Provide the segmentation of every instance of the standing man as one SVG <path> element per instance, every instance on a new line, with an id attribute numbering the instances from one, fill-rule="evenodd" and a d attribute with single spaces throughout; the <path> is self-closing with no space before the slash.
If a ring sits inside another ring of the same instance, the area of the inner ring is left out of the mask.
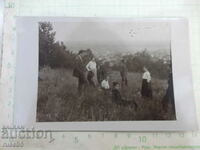
<path id="1" fill-rule="evenodd" d="M 78 92 L 80 96 L 83 92 L 85 88 L 86 83 L 87 83 L 86 77 L 85 73 L 86 75 L 86 70 L 85 66 L 84 59 L 83 59 L 86 54 L 87 53 L 83 50 L 80 50 L 78 53 L 78 54 L 75 59 L 75 62 L 74 67 L 75 65 L 73 72 L 73 76 L 77 78 L 78 78 Z"/>
<path id="2" fill-rule="evenodd" d="M 121 60 L 120 73 L 122 81 L 122 85 L 121 83 L 122 87 L 127 86 L 128 86 L 127 76 L 128 72 L 128 68 L 127 67 L 124 59 Z"/>
<path id="3" fill-rule="evenodd" d="M 97 75 L 98 83 L 101 84 L 101 83 L 107 76 L 107 72 L 105 68 L 101 62 L 98 66 L 97 64 Z"/>

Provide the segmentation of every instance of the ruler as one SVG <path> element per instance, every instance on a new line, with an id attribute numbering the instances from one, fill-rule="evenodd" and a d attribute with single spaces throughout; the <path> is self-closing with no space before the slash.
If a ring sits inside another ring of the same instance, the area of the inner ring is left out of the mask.
<path id="1" fill-rule="evenodd" d="M 3 42 L 3 16 L 4 10 L 3 12 L 4 8 L 4 0 L 0 0 L 0 77 L 1 75 L 2 58 L 3 50 L 3 44 L 2 46 Z"/>

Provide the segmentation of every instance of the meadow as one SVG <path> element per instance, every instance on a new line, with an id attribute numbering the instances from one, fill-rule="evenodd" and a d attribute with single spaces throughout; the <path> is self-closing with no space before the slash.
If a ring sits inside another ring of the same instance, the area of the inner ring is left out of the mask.
<path id="1" fill-rule="evenodd" d="M 164 111 L 162 107 L 162 100 L 167 88 L 167 80 L 163 80 L 152 77 L 152 81 L 153 99 L 145 99 L 141 97 L 140 92 L 141 85 L 142 79 L 142 74 L 138 73 L 128 72 L 128 87 L 121 89 L 122 96 L 127 100 L 134 100 L 138 105 L 138 110 L 130 106 L 121 106 L 112 101 L 110 91 L 106 94 L 98 88 L 87 88 L 85 94 L 79 97 L 77 93 L 77 87 L 78 83 L 76 78 L 72 76 L 72 70 L 69 70 L 62 68 L 53 69 L 49 67 L 44 67 L 39 70 L 38 87 L 37 116 L 37 122 L 43 122 L 68 121 L 108 121 L 131 120 L 176 120 L 175 114 L 173 111 L 172 106 L 169 106 L 167 111 Z M 121 80 L 119 72 L 115 71 L 109 71 L 110 85 L 114 81 L 120 82 Z"/>

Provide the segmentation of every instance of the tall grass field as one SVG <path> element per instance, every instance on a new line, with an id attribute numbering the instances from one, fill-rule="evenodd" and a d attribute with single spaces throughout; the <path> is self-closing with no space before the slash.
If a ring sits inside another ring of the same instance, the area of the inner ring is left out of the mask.
<path id="1" fill-rule="evenodd" d="M 53 69 L 48 67 L 44 67 L 39 70 L 38 87 L 37 116 L 37 121 L 40 122 L 75 121 L 111 121 L 148 120 L 176 120 L 175 113 L 170 105 L 166 111 L 163 110 L 162 104 L 162 100 L 166 92 L 167 86 L 167 80 L 162 80 L 152 77 L 152 81 L 153 99 L 145 99 L 141 97 L 140 92 L 142 80 L 142 74 L 138 73 L 128 72 L 128 87 L 122 88 L 121 93 L 123 98 L 128 101 L 135 101 L 139 107 L 137 109 L 134 107 L 128 105 L 124 106 L 119 105 L 112 101 L 111 96 L 111 91 L 106 93 L 99 88 L 93 88 L 89 87 L 85 89 L 85 94 L 80 96 L 77 93 L 78 79 L 72 76 L 72 70 L 62 69 L 63 68 Z M 111 86 L 114 80 L 115 81 L 121 82 L 120 72 L 115 71 L 110 71 L 109 76 L 110 77 L 109 82 Z"/>

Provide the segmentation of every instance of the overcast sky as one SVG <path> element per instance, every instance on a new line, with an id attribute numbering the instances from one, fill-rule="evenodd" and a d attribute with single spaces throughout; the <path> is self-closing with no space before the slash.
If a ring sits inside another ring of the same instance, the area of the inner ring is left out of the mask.
<path id="1" fill-rule="evenodd" d="M 56 41 L 62 41 L 66 44 L 67 48 L 73 51 L 77 51 L 81 49 L 85 49 L 89 48 L 98 53 L 104 53 L 105 51 L 116 52 L 120 52 L 122 51 L 127 52 L 131 51 L 140 50 L 146 48 L 150 50 L 165 49 L 169 49 L 170 45 L 170 27 L 168 23 L 164 22 L 146 22 L 139 21 L 135 22 L 56 22 L 52 23 L 53 27 L 56 32 Z"/>

